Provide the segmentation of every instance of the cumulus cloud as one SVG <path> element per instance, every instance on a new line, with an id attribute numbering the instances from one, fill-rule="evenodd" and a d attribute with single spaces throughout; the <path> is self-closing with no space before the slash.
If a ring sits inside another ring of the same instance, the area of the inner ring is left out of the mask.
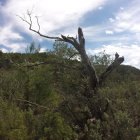
<path id="1" fill-rule="evenodd" d="M 97 40 L 97 35 L 99 37 L 101 33 L 102 34 L 106 28 L 105 26 L 90 26 L 88 27 L 83 28 L 83 31 L 86 39 L 88 39 L 88 41 L 94 41 L 95 37 L 96 37 Z M 98 39 L 99 39 L 100 38 L 98 38 Z"/>
<path id="2" fill-rule="evenodd" d="M 85 37 L 87 40 L 87 41 L 94 42 L 107 41 L 112 40 L 116 40 L 116 38 L 112 37 L 111 38 L 106 36 L 104 36 L 107 29 L 108 29 L 108 25 L 97 25 L 95 26 L 90 26 L 83 28 L 83 30 Z"/>
<path id="3" fill-rule="evenodd" d="M 115 22 L 115 19 L 111 18 L 109 18 L 109 20 L 111 23 Z"/>
<path id="4" fill-rule="evenodd" d="M 6 25 L 8 26 L 0 27 L 1 34 L 0 41 L 0 45 L 5 46 L 8 48 L 10 48 L 11 52 L 15 52 L 20 51 L 26 46 L 25 43 L 17 42 L 15 41 L 22 41 L 23 39 L 23 38 L 18 32 L 14 31 L 12 26 L 10 25 Z M 9 52 L 7 49 L 3 48 L 0 49 L 4 52 Z"/>
<path id="5" fill-rule="evenodd" d="M 92 26 L 84 27 L 83 30 L 85 37 L 86 41 L 89 42 L 93 42 L 91 43 L 98 42 L 104 42 L 111 41 L 109 42 L 117 41 L 118 43 L 118 39 L 120 41 L 129 41 L 133 39 L 135 37 L 130 36 L 132 37 L 130 37 L 126 35 L 125 36 L 121 35 L 120 35 L 115 34 L 114 36 L 114 33 L 111 29 L 110 31 L 110 27 L 109 24 L 104 24 L 106 25 L 100 25 Z M 74 31 L 73 29 L 72 31 Z"/>
<path id="6" fill-rule="evenodd" d="M 12 50 L 9 52 L 23 52 L 27 46 L 27 43 L 9 43 L 9 41 L 6 45 Z"/>
<path id="7" fill-rule="evenodd" d="M 28 21 L 29 19 L 26 15 L 27 10 L 32 11 L 32 16 L 38 16 L 41 28 L 41 32 L 44 34 L 55 35 L 60 32 L 56 32 L 63 29 L 67 28 L 70 30 L 63 30 L 63 32 L 68 34 L 70 33 L 65 31 L 69 31 L 74 30 L 71 28 L 77 28 L 80 22 L 82 22 L 82 17 L 88 12 L 92 10 L 99 9 L 97 8 L 104 4 L 106 0 L 75 0 L 25 0 L 7 0 L 7 1 L 3 6 L 1 5 L 0 9 L 0 13 L 2 14 L 9 25 L 5 25 L 4 29 L 7 26 L 11 27 L 9 31 L 7 30 L 13 39 L 22 39 L 22 37 L 17 33 L 12 30 L 12 29 L 16 28 L 17 29 L 21 32 L 23 32 L 31 36 L 35 39 L 42 42 L 42 38 L 37 35 L 29 30 L 27 24 L 25 23 L 18 17 L 15 15 L 24 16 Z M 33 27 L 37 30 L 38 26 L 34 17 L 33 19 Z M 4 38 L 8 38 L 6 34 L 1 34 L 3 39 Z M 0 40 L 0 44 L 1 42 L 4 40 Z M 16 44 L 12 45 L 15 46 L 15 45 Z"/>
<path id="8" fill-rule="evenodd" d="M 8 53 L 9 51 L 7 49 L 3 48 L 0 49 L 3 53 Z"/>
<path id="9" fill-rule="evenodd" d="M 23 16 L 24 13 L 25 15 L 27 10 L 32 10 L 33 14 L 38 16 L 39 18 L 41 27 L 43 32 L 50 32 L 54 30 L 59 29 L 63 27 L 75 25 L 76 23 L 76 25 L 80 22 L 80 18 L 86 13 L 97 8 L 105 2 L 107 0 L 75 0 L 50 0 L 17 0 L 9 0 L 5 6 L 2 11 L 4 12 L 6 16 L 12 20 L 19 26 L 23 26 L 23 28 L 27 29 L 27 28 L 23 22 L 15 16 L 16 14 Z"/>
<path id="10" fill-rule="evenodd" d="M 121 10 L 124 10 L 124 7 L 120 7 Z"/>
<path id="11" fill-rule="evenodd" d="M 41 48 L 39 52 L 41 53 L 46 52 L 46 48 L 44 47 L 42 48 Z"/>
<path id="12" fill-rule="evenodd" d="M 6 25 L 8 26 L 0 27 L 1 34 L 0 41 L 0 43 L 6 42 L 4 41 L 8 40 L 22 40 L 23 38 L 20 34 L 14 31 L 13 30 L 11 25 Z"/>
<path id="13" fill-rule="evenodd" d="M 100 10 L 102 10 L 104 8 L 101 6 L 97 8 Z"/>
<path id="14" fill-rule="evenodd" d="M 116 52 L 117 52 L 121 55 L 119 56 L 124 56 L 125 58 L 125 60 L 124 64 L 131 65 L 136 66 L 134 67 L 140 68 L 140 56 L 139 54 L 140 50 L 140 46 L 135 44 L 129 45 L 124 45 L 121 43 L 116 44 L 104 45 L 103 44 L 102 48 L 98 48 L 94 50 L 93 49 L 89 49 L 87 50 L 88 54 L 94 55 L 95 54 L 99 54 L 97 53 L 104 51 L 104 49 L 106 53 L 112 55 L 113 57 Z"/>
<path id="15" fill-rule="evenodd" d="M 110 30 L 106 30 L 105 32 L 106 34 L 110 34 L 110 35 L 114 34 L 114 32 Z"/>
<path id="16" fill-rule="evenodd" d="M 114 30 L 117 32 L 121 32 L 128 31 L 132 33 L 135 33 L 140 32 L 140 7 L 139 9 L 140 1 L 138 0 L 132 0 L 134 1 L 130 1 L 130 3 L 124 8 L 121 7 L 119 12 L 115 14 L 115 17 L 113 18 L 109 18 L 109 21 L 113 23 Z"/>
<path id="17" fill-rule="evenodd" d="M 38 40 L 40 43 L 43 39 L 28 29 L 28 25 L 25 23 L 18 17 L 16 15 L 25 16 L 28 21 L 30 19 L 26 15 L 27 9 L 33 12 L 32 16 L 38 16 L 41 27 L 41 33 L 46 34 L 57 36 L 61 34 L 75 36 L 77 33 L 77 28 L 84 20 L 84 15 L 93 10 L 100 10 L 105 9 L 104 5 L 107 0 L 66 0 L 7 0 L 7 2 L 3 5 L 0 4 L 0 15 L 4 15 L 3 17 L 6 24 L 0 27 L 1 35 L 0 41 L 0 45 L 5 46 L 2 50 L 6 52 L 9 51 L 5 47 L 10 48 L 10 51 L 15 52 L 23 51 L 27 45 L 25 42 L 25 39 L 22 33 L 26 33 L 30 37 L 35 40 Z M 133 43 L 136 42 L 140 43 L 140 7 L 139 9 L 140 1 L 138 0 L 133 0 L 128 3 L 127 6 L 118 8 L 119 12 L 117 13 L 113 13 L 114 17 L 110 17 L 107 23 L 107 20 L 97 25 L 92 26 L 87 26 L 83 27 L 83 31 L 87 42 L 101 42 L 105 44 L 105 40 L 110 42 L 111 45 L 105 45 L 98 49 L 94 50 L 94 53 L 105 49 L 108 54 L 114 54 L 116 51 L 122 55 L 124 55 L 126 60 L 125 63 L 138 67 L 140 67 L 140 58 L 138 54 L 140 51 L 140 46 Z M 33 18 L 34 28 L 38 29 L 36 20 L 37 19 Z M 116 42 L 120 41 L 124 44 L 111 44 L 113 41 Z M 134 45 L 124 45 L 127 41 L 128 42 Z M 93 51 L 91 48 L 87 53 L 92 53 Z M 43 47 L 41 51 L 42 52 L 46 49 Z"/>

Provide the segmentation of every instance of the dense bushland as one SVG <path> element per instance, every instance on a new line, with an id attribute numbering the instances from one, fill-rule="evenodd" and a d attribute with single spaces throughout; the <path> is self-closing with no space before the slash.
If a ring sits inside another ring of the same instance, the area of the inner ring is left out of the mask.
<path id="1" fill-rule="evenodd" d="M 75 50 L 64 43 L 55 42 L 54 49 L 43 53 L 38 53 L 39 48 L 35 48 L 34 44 L 32 44 L 27 48 L 26 53 L 10 53 L 8 54 L 0 53 L 0 140 L 77 140 L 139 140 L 140 138 L 140 70 L 130 66 L 122 65 L 112 72 L 93 97 L 88 98 L 88 77 L 86 77 L 84 68 L 80 62 L 75 58 L 79 57 Z M 91 56 L 90 59 L 97 69 L 97 74 L 99 74 L 112 62 L 111 57 L 103 52 L 98 56 Z"/>

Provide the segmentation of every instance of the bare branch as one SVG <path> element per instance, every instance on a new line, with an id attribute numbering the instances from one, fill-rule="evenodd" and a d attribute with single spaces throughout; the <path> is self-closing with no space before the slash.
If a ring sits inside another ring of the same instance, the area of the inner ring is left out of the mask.
<path id="1" fill-rule="evenodd" d="M 119 57 L 119 55 L 116 51 L 115 55 L 115 59 L 118 59 Z"/>
<path id="2" fill-rule="evenodd" d="M 38 19 L 38 18 L 39 17 L 35 16 L 37 21 L 38 27 L 39 27 L 38 32 L 40 32 L 40 25 Z"/>
<path id="3" fill-rule="evenodd" d="M 93 65 L 91 64 L 87 54 L 86 55 L 85 46 L 85 39 L 83 33 L 82 28 L 79 27 L 78 30 L 78 42 L 77 40 L 77 36 L 76 38 L 67 36 L 61 35 L 61 37 L 53 37 L 46 35 L 40 33 L 40 25 L 38 19 L 38 17 L 36 17 L 37 23 L 39 28 L 38 31 L 32 28 L 32 21 L 31 12 L 28 11 L 27 14 L 29 16 L 30 22 L 25 19 L 26 18 L 20 17 L 20 18 L 29 25 L 29 30 L 30 30 L 45 38 L 50 39 L 52 39 L 58 41 L 63 41 L 72 44 L 78 52 L 80 54 L 82 62 L 85 68 L 89 78 L 89 86 L 91 91 L 95 90 L 97 87 L 97 86 L 101 84 L 102 82 L 108 75 L 110 73 L 118 66 L 124 61 L 124 58 L 119 56 L 116 52 L 115 57 L 115 59 L 113 63 L 107 68 L 105 72 L 101 74 L 100 78 L 97 77 L 96 71 Z M 41 63 L 43 64 L 47 63 L 45 62 Z"/>
<path id="4" fill-rule="evenodd" d="M 48 107 L 41 105 L 38 104 L 24 99 L 14 99 L 17 101 L 24 102 L 38 107 L 43 108 L 48 110 Z"/>
<path id="5" fill-rule="evenodd" d="M 30 24 L 31 23 L 27 21 L 25 17 L 26 16 L 22 17 L 18 15 L 15 16 L 17 16 L 23 21 L 27 23 L 29 26 Z"/>
<path id="6" fill-rule="evenodd" d="M 31 14 L 33 14 L 29 11 L 27 11 L 27 15 L 29 16 L 30 22 L 30 27 L 32 27 L 32 21 Z"/>
<path id="7" fill-rule="evenodd" d="M 27 64 L 23 66 L 29 68 L 36 66 L 45 65 L 49 64 L 47 65 L 51 64 L 52 65 L 57 65 L 62 66 L 69 69 L 77 70 L 81 70 L 81 67 L 77 67 L 71 66 L 61 63 L 52 61 L 52 63 L 50 60 L 49 62 L 45 62 L 33 63 Z"/>
<path id="8" fill-rule="evenodd" d="M 83 47 L 84 49 L 85 45 L 85 41 L 82 29 L 79 27 L 78 30 L 78 36 L 79 42 L 82 48 Z"/>
<path id="9" fill-rule="evenodd" d="M 76 55 L 79 55 L 79 53 L 77 52 L 73 54 L 69 57 L 69 60 Z"/>
<path id="10" fill-rule="evenodd" d="M 78 46 L 79 48 L 80 45 L 77 41 L 77 36 L 76 38 L 72 37 L 66 37 L 70 39 L 74 42 L 74 43 L 76 47 Z M 78 49 L 78 48 L 77 47 L 77 49 Z"/>
<path id="11" fill-rule="evenodd" d="M 77 47 L 73 40 L 69 37 L 63 36 L 65 35 L 61 35 L 61 36 L 63 40 L 63 41 L 67 42 L 71 44 L 75 47 L 77 48 Z"/>
<path id="12" fill-rule="evenodd" d="M 64 41 L 62 38 L 58 37 L 53 37 L 45 35 L 41 33 L 40 32 L 40 25 L 37 17 L 36 16 L 38 27 L 39 25 L 39 30 L 38 31 L 32 28 L 32 19 L 31 15 L 32 13 L 28 11 L 27 10 L 27 14 L 28 16 L 30 21 L 27 21 L 25 17 L 20 17 L 22 16 L 17 15 L 22 21 L 26 22 L 29 26 L 29 30 L 30 30 L 38 34 L 42 37 L 55 40 L 58 41 Z"/>

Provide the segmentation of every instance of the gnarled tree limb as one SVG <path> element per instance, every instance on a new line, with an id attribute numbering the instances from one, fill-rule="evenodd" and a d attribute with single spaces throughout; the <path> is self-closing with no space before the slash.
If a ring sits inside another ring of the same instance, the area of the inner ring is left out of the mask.
<path id="1" fill-rule="evenodd" d="M 27 14 L 29 17 L 29 21 L 28 21 L 24 18 L 19 16 L 21 19 L 29 25 L 29 30 L 30 30 L 45 38 L 49 39 L 53 39 L 53 40 L 66 42 L 72 44 L 78 52 L 80 54 L 82 63 L 84 66 L 87 74 L 89 78 L 89 87 L 90 91 L 96 90 L 96 89 L 105 79 L 108 75 L 110 73 L 118 66 L 124 61 L 124 58 L 119 56 L 118 54 L 115 55 L 116 57 L 113 63 L 109 66 L 108 67 L 105 72 L 102 73 L 100 77 L 97 76 L 96 71 L 94 67 L 91 63 L 85 50 L 85 39 L 83 33 L 82 28 L 78 28 L 78 40 L 77 38 L 61 35 L 61 37 L 53 37 L 40 33 L 40 26 L 38 19 L 38 17 L 36 17 L 38 26 L 39 28 L 38 30 L 33 29 L 32 26 L 32 19 L 31 14 L 29 11 Z M 92 91 L 91 94 L 93 93 Z"/>

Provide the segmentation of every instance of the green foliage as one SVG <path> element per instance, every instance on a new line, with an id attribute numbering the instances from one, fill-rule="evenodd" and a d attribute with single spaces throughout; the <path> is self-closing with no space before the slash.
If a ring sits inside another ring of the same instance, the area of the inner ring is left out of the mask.
<path id="1" fill-rule="evenodd" d="M 108 54 L 104 51 L 103 51 L 99 53 L 98 54 L 89 56 L 89 58 L 91 62 L 91 64 L 92 62 L 95 67 L 98 75 L 100 75 L 104 70 L 105 72 L 105 70 L 107 67 L 108 66 L 113 62 L 113 60 L 109 54 Z"/>
<path id="2" fill-rule="evenodd" d="M 54 91 L 52 84 L 52 75 L 49 71 L 48 73 L 49 68 L 46 66 L 42 67 L 44 68 L 40 67 L 36 67 L 34 70 L 28 71 L 28 93 L 30 93 L 31 94 L 27 97 L 28 99 L 29 100 L 30 100 L 39 104 L 46 105 L 48 108 L 53 109 L 58 106 L 58 105 L 60 101 L 59 95 Z"/>
<path id="3" fill-rule="evenodd" d="M 27 138 L 27 130 L 26 126 L 24 122 L 25 121 L 24 118 L 24 112 L 22 111 L 17 107 L 15 105 L 1 99 L 0 106 L 0 139 L 3 140 L 8 140 L 6 139 L 13 140 L 26 140 Z"/>
<path id="4" fill-rule="evenodd" d="M 52 113 L 54 112 L 50 113 L 52 112 L 44 114 L 44 116 L 42 116 L 41 121 L 42 119 L 41 128 L 43 131 L 42 135 L 44 135 L 39 139 L 44 140 L 42 139 L 59 140 L 68 140 L 72 138 L 72 128 L 71 130 L 70 126 L 68 126 L 64 120 L 60 115 L 59 113 Z"/>
<path id="5" fill-rule="evenodd" d="M 112 60 L 110 55 L 108 53 L 107 55 L 105 51 L 104 51 L 102 52 L 101 52 L 97 55 L 90 56 L 90 58 L 91 62 L 92 62 L 96 65 L 102 65 L 107 66 L 112 63 L 113 60 Z"/>
<path id="6" fill-rule="evenodd" d="M 26 53 L 39 53 L 39 52 L 41 48 L 40 43 L 36 48 L 35 43 L 34 41 L 28 46 L 27 47 L 25 50 Z"/>
<path id="7" fill-rule="evenodd" d="M 34 43 L 31 44 L 30 48 L 26 54 L 15 53 L 9 54 L 0 54 L 1 63 L 0 64 L 3 67 L 0 67 L 0 140 L 77 140 L 136 140 L 140 139 L 140 81 L 140 70 L 129 66 L 122 65 L 111 74 L 105 82 L 104 85 L 97 90 L 95 96 L 88 98 L 87 95 L 89 92 L 87 78 L 84 74 L 84 69 L 79 61 L 72 59 L 76 51 L 63 42 L 55 42 L 53 51 L 43 53 L 36 53 L 36 48 Z M 99 74 L 112 62 L 110 56 L 104 52 L 91 58 L 93 63 L 97 69 Z M 45 64 L 39 65 L 40 62 L 48 62 Z"/>
<path id="8" fill-rule="evenodd" d="M 68 59 L 72 57 L 73 55 L 73 58 L 76 54 L 76 50 L 72 47 L 69 47 L 68 44 L 64 43 L 65 42 L 56 41 L 53 45 L 53 51 L 50 53 L 52 53 L 58 57 L 59 59 L 68 58 Z"/>
<path id="9" fill-rule="evenodd" d="M 90 139 L 94 140 L 94 139 L 98 140 L 102 140 L 102 135 L 100 131 L 101 131 L 101 124 L 100 120 L 96 120 L 97 119 L 93 118 L 94 120 L 88 120 L 86 126 L 85 124 L 85 129 L 84 127 L 85 131 L 84 129 L 86 136 L 85 134 L 85 139 L 90 140 Z"/>

